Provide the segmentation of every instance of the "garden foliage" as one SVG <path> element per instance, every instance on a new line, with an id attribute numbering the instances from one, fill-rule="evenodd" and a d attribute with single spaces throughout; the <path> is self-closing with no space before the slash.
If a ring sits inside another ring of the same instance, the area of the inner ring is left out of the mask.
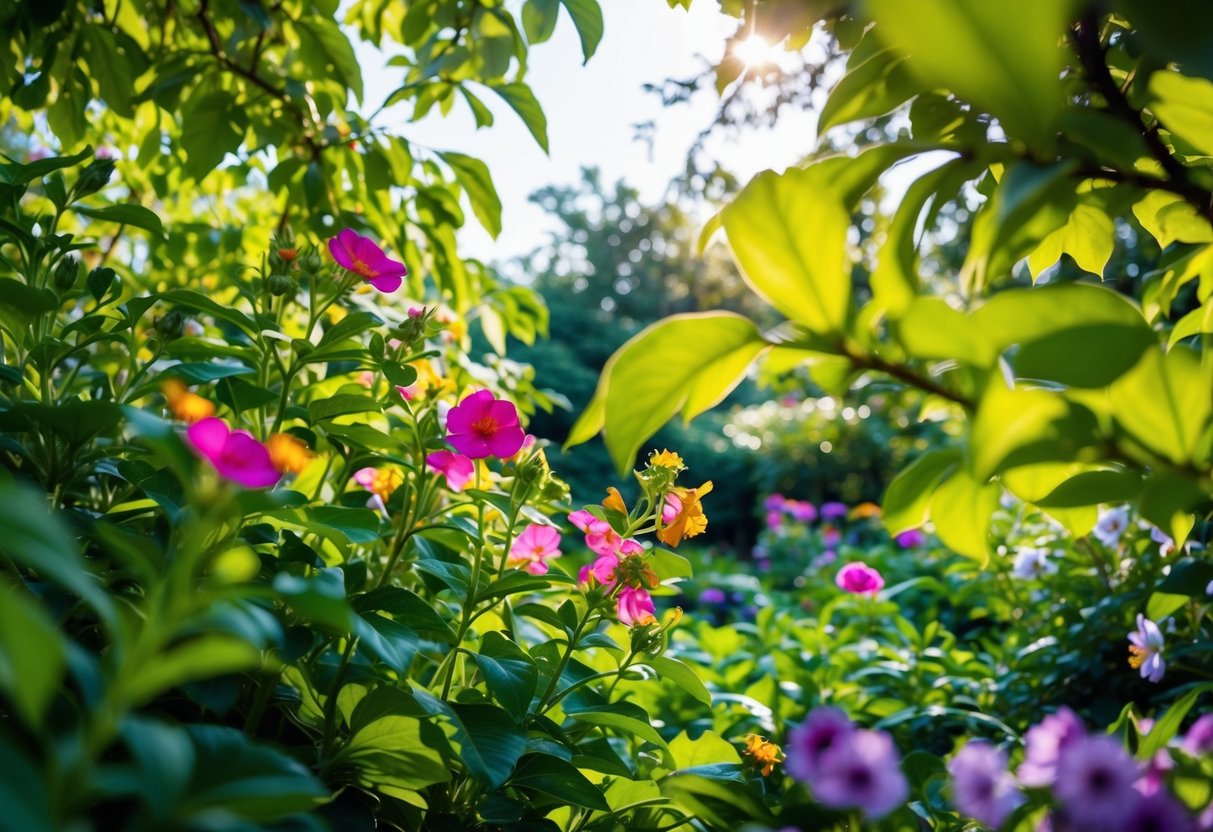
<path id="1" fill-rule="evenodd" d="M 351 37 L 390 49 L 401 84 L 383 105 L 405 104 L 414 120 L 466 105 L 482 128 L 495 119 L 482 97 L 499 96 L 546 149 L 546 118 L 526 83 L 527 52 L 566 21 L 589 60 L 604 32 L 596 0 L 353 2 L 328 1 L 22 2 L 0 10 L 9 59 L 0 75 L 5 154 L 0 185 L 0 830 L 563 830 L 791 828 L 1031 828 L 1050 815 L 1059 828 L 1190 829 L 1213 797 L 1213 716 L 1195 717 L 1209 686 L 1209 566 L 1188 539 L 1209 498 L 1213 403 L 1206 355 L 1213 179 L 1207 167 L 1213 68 L 1190 31 L 1213 32 L 1207 15 L 1176 31 L 1167 3 L 993 5 L 973 0 L 831 4 L 785 0 L 724 4 L 749 32 L 802 44 L 816 26 L 849 53 L 849 68 L 823 109 L 822 130 L 907 109 L 910 132 L 862 153 L 756 177 L 716 218 L 750 287 L 788 321 L 766 331 L 738 313 L 691 313 L 651 325 L 615 353 L 572 437 L 581 442 L 602 429 L 623 481 L 601 481 L 598 503 L 575 505 L 526 419 L 560 399 L 526 368 L 502 358 L 508 336 L 530 343 L 547 330 L 547 308 L 455 249 L 465 205 L 491 234 L 502 230 L 501 206 L 482 161 L 413 143 L 363 113 L 363 73 Z M 837 396 L 877 381 L 920 391 L 908 400 L 958 419 L 890 485 L 881 507 L 768 496 L 761 545 L 743 568 L 691 548 L 710 522 L 717 472 L 644 445 L 675 414 L 696 415 L 720 401 L 757 360 L 771 373 L 807 364 L 816 383 Z M 917 230 L 972 187 L 985 195 L 954 295 L 917 278 Z M 912 182 L 891 217 L 868 283 L 852 280 L 851 212 L 890 165 L 930 153 L 935 166 Z M 1060 281 L 1049 269 L 1064 253 L 1098 277 L 1120 218 L 1132 215 L 1164 249 L 1137 302 L 1089 280 Z M 495 354 L 474 358 L 468 325 L 477 325 Z M 1023 259 L 1041 286 L 1011 286 Z"/>

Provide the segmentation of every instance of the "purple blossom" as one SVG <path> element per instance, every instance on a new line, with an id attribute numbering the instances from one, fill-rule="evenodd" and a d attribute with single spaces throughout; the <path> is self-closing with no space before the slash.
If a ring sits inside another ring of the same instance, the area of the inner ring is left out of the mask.
<path id="1" fill-rule="evenodd" d="M 954 802 L 959 811 L 991 827 L 998 828 L 1025 799 L 1008 767 L 1007 755 L 987 741 L 973 741 L 968 743 L 957 753 L 948 766 L 952 779 Z"/>
<path id="2" fill-rule="evenodd" d="M 1183 751 L 1192 756 L 1199 756 L 1213 752 L 1213 713 L 1206 713 L 1197 719 L 1188 730 L 1181 745 Z"/>
<path id="3" fill-rule="evenodd" d="M 726 602 L 726 595 L 723 590 L 715 587 L 710 587 L 705 589 L 700 593 L 699 598 L 700 603 L 707 604 L 722 604 Z"/>
<path id="4" fill-rule="evenodd" d="M 782 510 L 787 499 L 780 493 L 772 493 L 765 498 L 763 505 L 765 511 L 769 512 Z"/>
<path id="5" fill-rule="evenodd" d="M 1142 797 L 1133 787 L 1140 774 L 1138 766 L 1115 738 L 1101 735 L 1083 737 L 1065 748 L 1058 759 L 1056 779 L 1053 790 L 1076 829 L 1107 830 L 1118 829 Z"/>
<path id="6" fill-rule="evenodd" d="M 908 783 L 900 768 L 899 754 L 890 736 L 885 731 L 853 730 L 843 735 L 820 756 L 818 775 L 810 785 L 814 795 L 822 804 L 832 808 L 860 808 L 870 819 L 883 817 L 904 803 L 909 793 Z"/>
<path id="7" fill-rule="evenodd" d="M 844 736 L 853 731 L 854 727 L 844 712 L 836 708 L 825 706 L 816 708 L 809 713 L 803 723 L 790 732 L 787 740 L 785 771 L 795 779 L 804 782 L 810 782 L 818 776 L 820 757 Z"/>
<path id="8" fill-rule="evenodd" d="M 1139 613 L 1137 617 L 1137 629 L 1128 634 L 1130 658 L 1129 663 L 1132 668 L 1139 669 L 1142 677 L 1153 683 L 1160 682 L 1165 673 L 1166 663 L 1162 656 L 1162 652 L 1165 646 L 1165 640 L 1157 624 Z"/>
<path id="9" fill-rule="evenodd" d="M 1135 800 L 1128 814 L 1117 828 L 1122 832 L 1193 832 L 1196 828 L 1193 818 L 1177 801 L 1164 791 L 1160 791 Z"/>
<path id="10" fill-rule="evenodd" d="M 841 519 L 847 517 L 849 509 L 845 503 L 834 501 L 823 503 L 820 510 L 822 520 Z"/>
<path id="11" fill-rule="evenodd" d="M 773 530 L 779 528 L 782 524 L 784 515 L 779 511 L 768 511 L 766 514 L 765 521 L 768 528 Z"/>
<path id="12" fill-rule="evenodd" d="M 919 547 L 924 545 L 926 541 L 926 536 L 920 529 L 911 529 L 902 532 L 895 537 L 895 541 L 896 545 L 903 549 L 910 549 Z"/>
<path id="13" fill-rule="evenodd" d="M 1026 746 L 1024 760 L 1017 772 L 1020 781 L 1028 787 L 1048 787 L 1055 781 L 1058 762 L 1061 752 L 1085 736 L 1085 728 L 1080 718 L 1068 708 L 1062 707 L 1054 714 L 1045 717 L 1042 722 L 1028 730 L 1025 737 Z"/>
<path id="14" fill-rule="evenodd" d="M 784 504 L 783 509 L 786 513 L 798 522 L 807 523 L 815 522 L 818 516 L 817 508 L 810 502 L 798 500 L 787 500 Z"/>

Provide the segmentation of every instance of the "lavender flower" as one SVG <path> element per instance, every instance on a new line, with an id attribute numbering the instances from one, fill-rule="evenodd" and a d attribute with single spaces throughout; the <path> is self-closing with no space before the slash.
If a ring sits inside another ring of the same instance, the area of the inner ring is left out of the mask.
<path id="1" fill-rule="evenodd" d="M 1195 757 L 1213 752 L 1213 713 L 1206 713 L 1197 719 L 1188 730 L 1181 745 L 1181 749 L 1186 753 Z"/>
<path id="2" fill-rule="evenodd" d="M 1055 714 L 1045 717 L 1042 722 L 1028 730 L 1025 737 L 1026 748 L 1024 760 L 1017 772 L 1020 781 L 1028 787 L 1049 787 L 1055 782 L 1058 761 L 1061 752 L 1085 736 L 1085 728 L 1080 718 L 1068 708 L 1062 707 Z"/>
<path id="3" fill-rule="evenodd" d="M 814 796 L 823 804 L 832 808 L 860 808 L 868 818 L 881 818 L 904 803 L 909 793 L 908 783 L 900 768 L 900 759 L 891 737 L 886 732 L 866 730 L 854 730 L 845 734 L 820 756 L 818 775 L 811 784 Z"/>
<path id="4" fill-rule="evenodd" d="M 991 827 L 998 828 L 1025 799 L 1014 777 L 1008 770 L 1007 755 L 988 742 L 973 741 L 968 743 L 957 753 L 948 766 L 952 779 L 954 802 L 959 811 Z"/>
<path id="5" fill-rule="evenodd" d="M 1106 736 L 1087 736 L 1076 741 L 1063 750 L 1058 760 L 1054 793 L 1063 805 L 1074 829 L 1117 830 L 1142 797 L 1133 787 L 1140 774 L 1138 766 L 1116 739 Z"/>
<path id="6" fill-rule="evenodd" d="M 1196 828 L 1194 820 L 1177 801 L 1164 791 L 1160 791 L 1151 795 L 1137 799 L 1128 814 L 1117 828 L 1121 832 L 1193 832 Z"/>
<path id="7" fill-rule="evenodd" d="M 1166 664 L 1161 654 L 1165 646 L 1165 640 L 1157 624 L 1139 613 L 1137 617 L 1137 629 L 1128 635 L 1130 656 L 1129 663 L 1132 668 L 1139 669 L 1142 677 L 1154 683 L 1159 682 L 1164 676 Z"/>
<path id="8" fill-rule="evenodd" d="M 832 501 L 823 503 L 820 509 L 820 515 L 823 520 L 840 519 L 844 518 L 848 515 L 849 511 L 848 507 L 843 502 Z"/>
<path id="9" fill-rule="evenodd" d="M 804 782 L 815 780 L 819 772 L 819 764 L 821 756 L 855 728 L 844 712 L 834 707 L 818 707 L 809 713 L 803 723 L 789 733 L 785 750 L 786 756 L 785 771 L 795 779 Z"/>
<path id="10" fill-rule="evenodd" d="M 1127 508 L 1121 507 L 1111 509 L 1101 509 L 1096 526 L 1091 533 L 1106 546 L 1114 549 L 1119 543 L 1121 536 L 1128 526 L 1129 517 Z"/>
<path id="11" fill-rule="evenodd" d="M 1058 567 L 1054 561 L 1049 558 L 1050 553 L 1047 549 L 1031 548 L 1023 548 L 1018 551 L 1014 559 L 1012 570 L 1012 576 L 1022 580 L 1034 580 L 1048 574 L 1053 574 L 1058 571 Z"/>

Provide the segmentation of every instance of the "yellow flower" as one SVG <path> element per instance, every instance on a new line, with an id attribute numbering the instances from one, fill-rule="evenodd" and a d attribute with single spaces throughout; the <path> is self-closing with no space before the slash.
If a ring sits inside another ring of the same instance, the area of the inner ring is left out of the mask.
<path id="1" fill-rule="evenodd" d="M 612 486 L 607 488 L 608 496 L 603 500 L 602 505 L 604 508 L 614 510 L 626 515 L 628 513 L 626 506 L 618 489 Z"/>
<path id="2" fill-rule="evenodd" d="M 680 455 L 666 449 L 659 452 L 654 451 L 649 460 L 650 467 L 661 467 L 677 471 L 685 470 L 686 466 Z"/>
<path id="3" fill-rule="evenodd" d="M 852 519 L 864 519 L 878 517 L 882 514 L 879 506 L 871 502 L 864 502 L 854 507 L 851 512 Z"/>
<path id="4" fill-rule="evenodd" d="M 191 424 L 213 416 L 215 411 L 215 405 L 208 400 L 190 391 L 183 382 L 175 378 L 169 378 L 163 382 L 161 389 L 167 403 L 168 408 L 175 418 Z"/>
<path id="5" fill-rule="evenodd" d="M 347 309 L 335 304 L 328 308 L 326 314 L 331 323 L 336 324 L 349 314 Z"/>
<path id="6" fill-rule="evenodd" d="M 280 472 L 301 473 L 311 460 L 311 454 L 305 443 L 290 434 L 276 433 L 268 438 L 266 445 L 271 457 L 272 463 Z"/>
<path id="7" fill-rule="evenodd" d="M 774 766 L 782 761 L 783 755 L 779 746 L 754 733 L 746 736 L 746 746 L 742 753 L 751 758 L 751 762 L 760 772 L 764 776 L 768 776 L 772 773 Z"/>
<path id="8" fill-rule="evenodd" d="M 703 533 L 706 529 L 708 521 L 701 504 L 701 499 L 712 491 L 713 483 L 708 480 L 697 489 L 675 488 L 666 496 L 666 502 L 662 509 L 661 526 L 656 534 L 660 541 L 672 547 L 677 547 L 684 537 L 693 537 Z"/>

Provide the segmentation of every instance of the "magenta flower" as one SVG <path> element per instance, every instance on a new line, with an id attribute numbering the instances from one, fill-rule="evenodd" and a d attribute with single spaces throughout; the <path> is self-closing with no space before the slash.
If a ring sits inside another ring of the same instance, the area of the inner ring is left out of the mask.
<path id="1" fill-rule="evenodd" d="M 271 486 L 279 481 L 281 474 L 273 464 L 269 450 L 250 434 L 241 430 L 232 431 L 222 419 L 210 417 L 194 423 L 187 429 L 187 438 L 197 452 L 208 459 L 222 477 L 247 488 L 261 488 Z"/>
<path id="2" fill-rule="evenodd" d="M 511 457 L 520 450 L 526 436 L 520 425 L 516 408 L 511 402 L 496 399 L 490 391 L 482 390 L 467 396 L 447 414 L 447 440 L 456 450 L 472 459 L 478 459 L 494 456 L 501 458 Z"/>
<path id="3" fill-rule="evenodd" d="M 1132 668 L 1140 670 L 1141 677 L 1155 683 L 1160 682 L 1165 673 L 1166 663 L 1162 656 L 1165 640 L 1157 624 L 1139 613 L 1137 617 L 1137 629 L 1128 634 L 1130 658 L 1129 663 Z"/>
<path id="4" fill-rule="evenodd" d="M 1188 730 L 1181 745 L 1181 749 L 1186 753 L 1194 757 L 1200 756 L 1213 752 L 1213 713 L 1206 713 L 1197 719 Z"/>
<path id="5" fill-rule="evenodd" d="M 579 583 L 588 585 L 592 581 L 607 587 L 612 587 L 615 582 L 615 572 L 621 559 L 615 554 L 604 554 L 595 559 L 592 563 L 582 567 L 578 576 Z"/>
<path id="6" fill-rule="evenodd" d="M 426 459 L 427 466 L 432 470 L 444 476 L 450 489 L 455 492 L 459 492 L 473 479 L 475 468 L 474 462 L 466 456 L 445 450 L 429 453 Z"/>
<path id="7" fill-rule="evenodd" d="M 778 528 L 782 525 L 784 514 L 779 511 L 768 511 L 766 514 L 766 524 L 769 529 L 773 530 Z"/>
<path id="8" fill-rule="evenodd" d="M 820 763 L 822 755 L 833 747 L 855 728 L 843 711 L 833 707 L 824 706 L 813 709 L 803 722 L 789 733 L 786 748 L 786 758 L 785 769 L 790 776 L 799 781 L 807 783 L 813 782 L 820 773 Z"/>
<path id="9" fill-rule="evenodd" d="M 1074 829 L 1117 830 L 1142 796 L 1132 787 L 1140 774 L 1138 766 L 1126 752 L 1119 741 L 1106 735 L 1083 737 L 1064 749 L 1058 760 L 1054 794 L 1062 803 Z"/>
<path id="10" fill-rule="evenodd" d="M 786 498 L 781 493 L 772 493 L 765 498 L 763 505 L 765 511 L 769 512 L 782 510 L 786 502 Z"/>
<path id="11" fill-rule="evenodd" d="M 905 802 L 909 793 L 908 782 L 901 771 L 898 752 L 890 736 L 886 732 L 869 730 L 853 730 L 843 736 L 819 757 L 819 774 L 810 785 L 814 796 L 823 804 L 832 808 L 860 808 L 868 818 L 881 818 Z"/>
<path id="12" fill-rule="evenodd" d="M 557 529 L 531 522 L 517 538 L 511 548 L 508 561 L 510 565 L 519 566 L 525 571 L 534 575 L 544 575 L 549 569 L 547 561 L 561 556 L 559 549 L 561 537 Z"/>
<path id="13" fill-rule="evenodd" d="M 1025 752 L 1024 759 L 1017 772 L 1020 781 L 1028 787 L 1049 787 L 1055 782 L 1059 757 L 1063 751 L 1086 736 L 1086 730 L 1080 718 L 1070 708 L 1062 707 L 1054 714 L 1047 716 L 1038 724 L 1029 729 L 1025 736 Z"/>
<path id="14" fill-rule="evenodd" d="M 884 587 L 885 583 L 883 578 L 877 570 L 861 562 L 853 562 L 847 564 L 840 569 L 836 577 L 836 585 L 846 591 L 856 594 L 875 595 Z"/>
<path id="15" fill-rule="evenodd" d="M 396 291 L 402 285 L 402 278 L 408 273 L 404 264 L 388 257 L 374 241 L 357 233 L 350 228 L 346 228 L 328 241 L 329 251 L 336 262 L 345 269 L 361 276 L 379 291 L 387 293 Z"/>
<path id="16" fill-rule="evenodd" d="M 655 608 L 653 600 L 647 590 L 629 586 L 625 586 L 620 590 L 617 600 L 617 615 L 620 622 L 628 626 L 632 626 L 652 623 L 655 619 Z"/>
<path id="17" fill-rule="evenodd" d="M 823 520 L 842 519 L 847 517 L 849 510 L 846 504 L 834 501 L 823 503 L 820 509 L 820 515 Z"/>
<path id="18" fill-rule="evenodd" d="M 949 764 L 955 806 L 962 813 L 996 829 L 1002 826 L 1006 819 L 1025 799 L 1008 767 L 1007 754 L 986 741 L 970 741 L 958 752 Z"/>
<path id="19" fill-rule="evenodd" d="M 895 543 L 902 549 L 910 549 L 919 547 L 925 544 L 926 540 L 925 534 L 920 529 L 911 529 L 898 534 L 895 539 Z"/>
<path id="20" fill-rule="evenodd" d="M 607 521 L 597 518 L 587 510 L 583 509 L 572 513 L 568 517 L 569 521 L 576 527 L 585 533 L 585 543 L 592 551 L 601 556 L 610 556 L 620 552 L 624 542 L 620 536 Z M 635 551 L 629 550 L 623 554 L 639 553 L 644 548 L 634 541 L 630 541 L 630 546 L 636 547 Z"/>
<path id="21" fill-rule="evenodd" d="M 818 512 L 816 507 L 810 502 L 798 500 L 786 500 L 783 506 L 783 511 L 799 522 L 806 523 L 811 523 L 816 521 L 818 517 Z"/>

